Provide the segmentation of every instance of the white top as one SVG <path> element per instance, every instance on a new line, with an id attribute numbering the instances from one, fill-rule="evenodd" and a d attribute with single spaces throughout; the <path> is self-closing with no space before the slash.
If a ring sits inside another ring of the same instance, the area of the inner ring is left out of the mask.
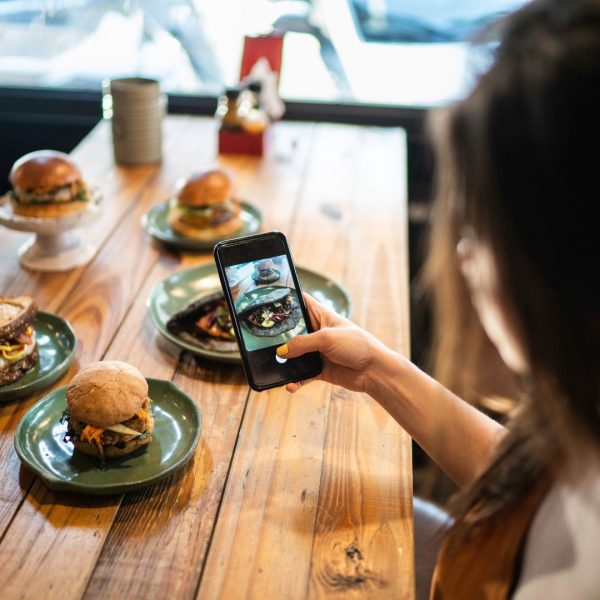
<path id="1" fill-rule="evenodd" d="M 560 479 L 550 490 L 540 507 L 532 523 L 525 545 L 521 577 L 514 593 L 513 600 L 551 600 L 555 599 L 600 600 L 600 467 L 597 463 L 593 468 L 588 468 L 582 476 Z"/>

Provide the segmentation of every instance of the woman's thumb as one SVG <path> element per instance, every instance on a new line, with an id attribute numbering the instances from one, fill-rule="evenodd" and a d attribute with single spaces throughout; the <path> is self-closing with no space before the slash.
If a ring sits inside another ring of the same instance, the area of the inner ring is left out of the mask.
<path id="1" fill-rule="evenodd" d="M 290 340 L 285 344 L 278 347 L 276 351 L 278 356 L 285 358 L 295 358 L 309 352 L 319 351 L 323 350 L 323 331 L 318 331 L 313 333 L 298 336 Z"/>

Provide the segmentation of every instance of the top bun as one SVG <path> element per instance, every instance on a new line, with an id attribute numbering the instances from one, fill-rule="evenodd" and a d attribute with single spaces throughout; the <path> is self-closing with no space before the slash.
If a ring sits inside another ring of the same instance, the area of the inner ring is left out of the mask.
<path id="1" fill-rule="evenodd" d="M 80 181 L 82 177 L 81 172 L 68 155 L 62 152 L 51 150 L 39 150 L 27 154 L 18 159 L 14 164 L 9 175 L 10 182 L 15 189 L 27 190 L 39 188 L 54 188 Z"/>
<path id="2" fill-rule="evenodd" d="M 31 296 L 20 296 L 16 297 L 0 296 L 0 340 L 8 340 L 14 337 L 30 325 L 36 316 L 38 311 L 37 307 Z"/>
<path id="3" fill-rule="evenodd" d="M 232 196 L 233 187 L 231 177 L 224 171 L 220 169 L 210 169 L 195 173 L 189 178 L 185 182 L 178 192 L 176 198 L 182 205 L 189 206 L 201 206 L 222 204 Z"/>
<path id="4" fill-rule="evenodd" d="M 148 395 L 148 385 L 145 379 L 138 369 L 127 363 L 119 361 L 102 361 L 88 364 L 76 374 L 67 386 L 66 397 L 69 410 L 72 419 L 103 428 L 120 423 L 129 419 L 140 409 Z"/>
<path id="5" fill-rule="evenodd" d="M 257 266 L 257 269 L 260 270 L 273 269 L 274 267 L 273 261 L 269 259 L 265 259 L 265 260 L 260 261 Z"/>

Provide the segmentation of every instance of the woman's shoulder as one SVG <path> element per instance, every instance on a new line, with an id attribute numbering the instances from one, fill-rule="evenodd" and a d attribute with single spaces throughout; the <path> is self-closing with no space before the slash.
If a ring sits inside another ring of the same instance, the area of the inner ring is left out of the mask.
<path id="1" fill-rule="evenodd" d="M 589 467 L 575 474 L 564 475 L 557 479 L 542 503 L 531 525 L 525 544 L 521 576 L 513 596 L 515 600 L 525 600 L 541 598 L 560 598 L 597 599 L 600 586 L 600 569 L 598 563 L 600 548 L 600 462 L 593 460 Z"/>

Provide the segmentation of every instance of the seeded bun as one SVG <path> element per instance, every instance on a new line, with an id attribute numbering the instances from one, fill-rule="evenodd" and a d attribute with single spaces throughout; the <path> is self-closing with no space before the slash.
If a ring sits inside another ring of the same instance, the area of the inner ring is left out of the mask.
<path id="1" fill-rule="evenodd" d="M 201 206 L 209 206 L 221 204 L 232 197 L 233 191 L 232 179 L 228 173 L 221 169 L 216 168 L 197 172 L 187 179 L 176 195 L 176 199 L 184 206 L 194 207 Z"/>
<path id="2" fill-rule="evenodd" d="M 74 183 L 82 179 L 81 172 L 68 155 L 62 152 L 51 150 L 39 150 L 25 155 L 15 162 L 10 172 L 9 178 L 10 182 L 17 193 L 22 190 L 42 188 L 54 188 Z"/>
<path id="3" fill-rule="evenodd" d="M 93 426 L 105 428 L 129 420 L 141 407 L 148 395 L 148 385 L 145 379 L 138 369 L 126 363 L 119 361 L 100 361 L 88 365 L 79 371 L 67 386 L 66 398 L 71 418 Z"/>

